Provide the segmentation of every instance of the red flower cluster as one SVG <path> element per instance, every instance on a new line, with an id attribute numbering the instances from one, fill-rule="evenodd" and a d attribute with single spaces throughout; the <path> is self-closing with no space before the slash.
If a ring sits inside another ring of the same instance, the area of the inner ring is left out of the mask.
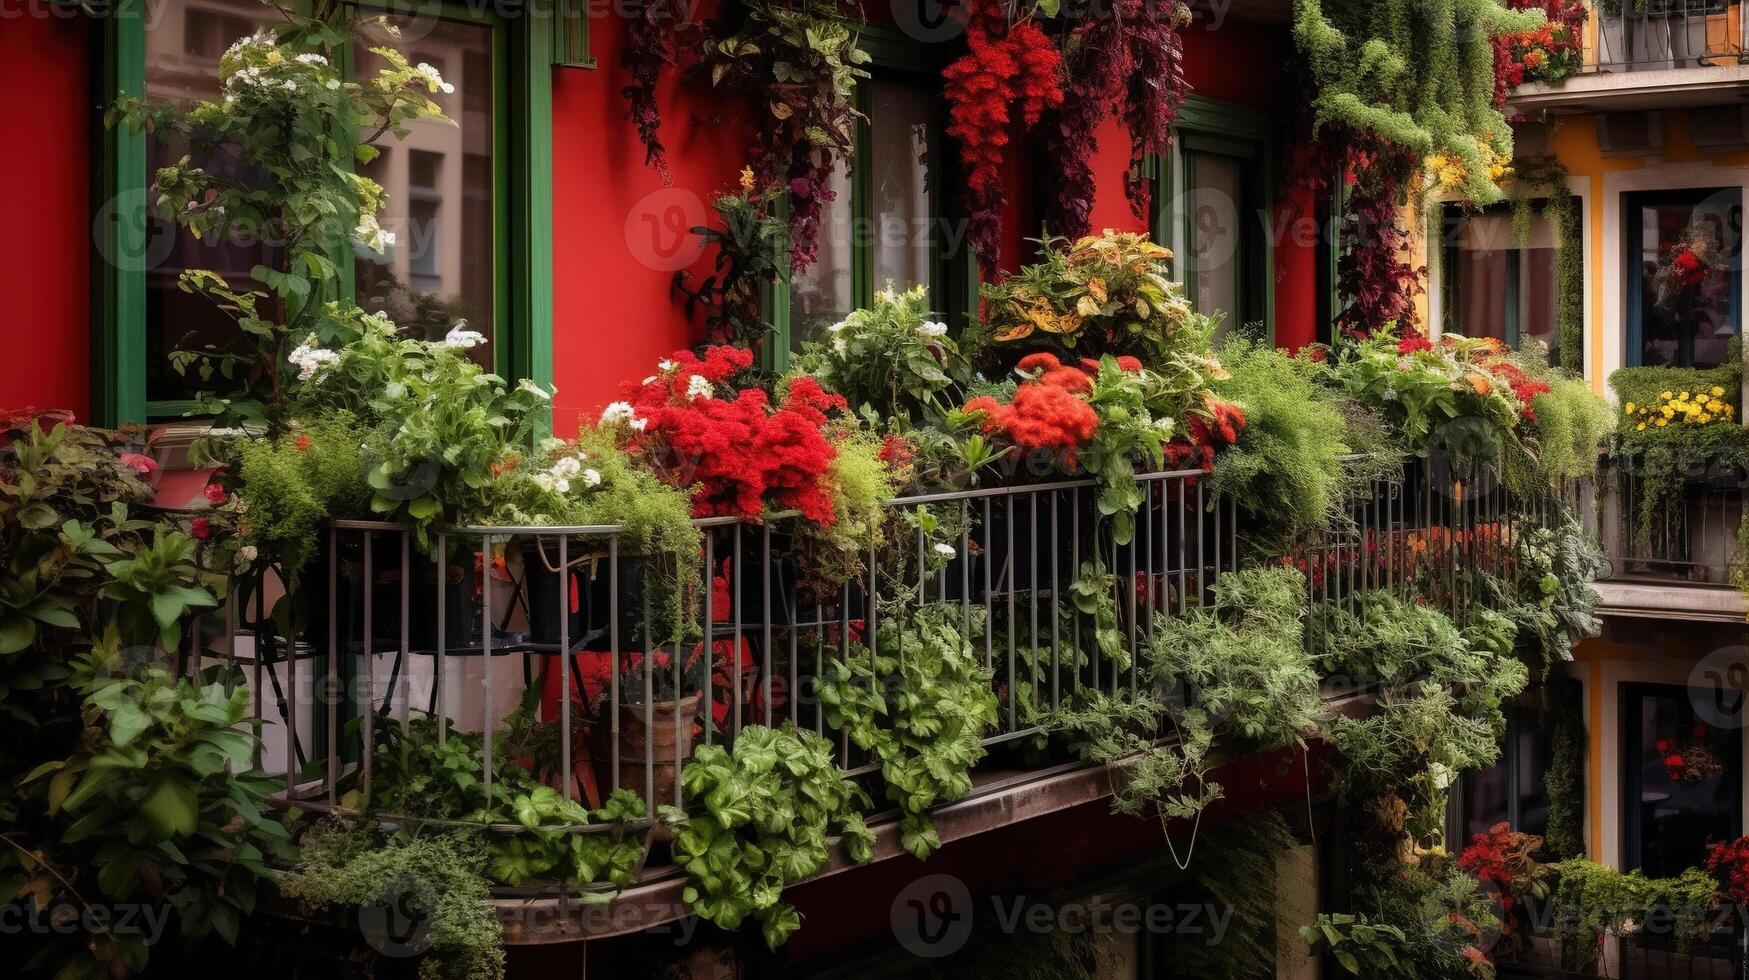
<path id="1" fill-rule="evenodd" d="M 996 275 L 1002 211 L 1005 201 L 1001 169 L 1016 117 L 1028 128 L 1035 126 L 1044 111 L 1062 105 L 1061 58 L 1055 43 L 1031 20 L 1010 26 L 1005 5 L 998 0 L 973 0 L 966 34 L 967 52 L 943 69 L 943 94 L 952 112 L 947 132 L 958 141 L 963 170 L 962 191 L 968 222 L 968 238 L 986 277 Z"/>
<path id="2" fill-rule="evenodd" d="M 1055 355 L 1041 352 L 1029 355 L 1018 362 L 1017 371 L 1029 377 L 1019 385 L 1010 404 L 1005 406 L 989 396 L 974 398 L 966 404 L 965 410 L 985 413 L 984 432 L 989 435 L 1002 437 L 1023 451 L 1046 450 L 1063 453 L 1066 467 L 1074 468 L 1076 452 L 1091 440 L 1097 429 L 1098 417 L 1090 404 L 1076 396 L 1091 389 L 1091 381 L 1086 371 L 1062 365 Z"/>
<path id="3" fill-rule="evenodd" d="M 1546 22 L 1533 30 L 1497 35 L 1493 38 L 1494 56 L 1494 83 L 1493 103 L 1496 108 L 1505 108 L 1509 89 L 1531 81 L 1558 80 L 1571 73 L 1572 66 L 1562 70 L 1563 63 L 1576 62 L 1582 47 L 1582 28 L 1587 15 L 1584 0 L 1508 0 L 1506 6 L 1513 9 L 1543 9 L 1547 16 Z"/>
<path id="4" fill-rule="evenodd" d="M 1709 272 L 1704 262 L 1690 249 L 1683 248 L 1673 253 L 1670 262 L 1672 275 L 1678 284 L 1688 288 L 1697 288 L 1706 283 Z"/>
<path id="5" fill-rule="evenodd" d="M 1720 883 L 1720 893 L 1734 905 L 1749 904 L 1749 837 L 1740 837 L 1733 841 L 1711 845 L 1706 863 L 1706 869 Z"/>
<path id="6" fill-rule="evenodd" d="M 1236 442 L 1247 420 L 1238 404 L 1210 400 L 1206 414 L 1195 414 L 1188 420 L 1187 437 L 1177 438 L 1165 446 L 1165 455 L 1168 468 L 1177 470 L 1197 466 L 1206 474 L 1213 471 L 1216 454 L 1219 450 Z"/>
<path id="7" fill-rule="evenodd" d="M 1398 353 L 1404 355 L 1431 350 L 1433 346 L 1426 336 L 1418 332 L 1405 333 L 1399 341 L 1398 346 Z"/>
<path id="8" fill-rule="evenodd" d="M 1496 359 L 1484 365 L 1496 377 L 1505 381 L 1521 404 L 1521 415 L 1527 421 L 1534 422 L 1536 418 L 1532 403 L 1534 398 L 1551 390 L 1548 384 L 1540 380 L 1529 377 L 1516 365 L 1504 359 Z"/>
<path id="9" fill-rule="evenodd" d="M 627 387 L 628 399 L 646 426 L 642 432 L 628 432 L 630 448 L 646 455 L 668 483 L 692 489 L 695 515 L 757 517 L 767 504 L 779 509 L 794 509 L 823 527 L 832 525 L 836 513 L 824 479 L 837 451 L 824 433 L 828 413 L 846 408 L 842 397 L 826 393 L 814 379 L 803 376 L 792 381 L 782 401 L 774 409 L 766 392 L 755 387 L 734 392 L 732 398 L 718 396 L 715 389 L 752 364 L 752 354 L 744 349 L 722 346 L 708 348 L 702 359 L 685 350 L 671 354 L 672 368 L 642 384 Z"/>
<path id="10" fill-rule="evenodd" d="M 1654 749 L 1661 758 L 1668 778 L 1676 784 L 1689 785 L 1722 775 L 1724 771 L 1724 765 L 1705 743 L 1711 733 L 1705 724 L 1697 723 L 1692 726 L 1690 742 L 1682 744 L 1671 738 L 1660 738 L 1654 742 Z"/>

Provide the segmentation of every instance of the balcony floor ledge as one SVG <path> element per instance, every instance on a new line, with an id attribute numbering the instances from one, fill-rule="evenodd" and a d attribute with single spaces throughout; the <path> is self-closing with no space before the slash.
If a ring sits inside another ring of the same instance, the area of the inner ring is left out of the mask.
<path id="1" fill-rule="evenodd" d="M 1538 82 L 1520 86 L 1509 95 L 1509 112 L 1526 113 L 1545 110 L 1559 114 L 1601 111 L 1651 110 L 1665 108 L 1737 104 L 1749 100 L 1749 64 L 1727 64 L 1641 71 L 1597 72 L 1575 76 L 1558 86 Z"/>
<path id="2" fill-rule="evenodd" d="M 1601 615 L 1628 618 L 1668 619 L 1701 622 L 1745 623 L 1749 610 L 1742 595 L 1734 589 L 1721 587 L 1699 587 L 1675 583 L 1656 583 L 1621 581 L 1601 581 L 1594 585 L 1600 595 L 1599 611 Z"/>

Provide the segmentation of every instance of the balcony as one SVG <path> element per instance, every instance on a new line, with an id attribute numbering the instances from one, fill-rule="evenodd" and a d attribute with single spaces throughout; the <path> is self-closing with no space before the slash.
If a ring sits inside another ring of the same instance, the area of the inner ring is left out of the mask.
<path id="1" fill-rule="evenodd" d="M 1742 473 L 1723 467 L 1687 474 L 1674 507 L 1664 506 L 1634 467 L 1621 460 L 1611 460 L 1602 472 L 1599 482 L 1604 491 L 1600 507 L 1593 508 L 1599 539 L 1610 562 L 1604 580 L 1598 583 L 1603 609 L 1616 616 L 1683 619 L 1741 624 L 1749 608 L 1732 581 L 1739 562 L 1746 479 Z"/>
<path id="2" fill-rule="evenodd" d="M 1675 107 L 1736 105 L 1749 87 L 1749 46 L 1741 4 L 1735 0 L 1616 0 L 1593 5 L 1583 26 L 1582 58 L 1574 75 L 1561 82 L 1533 81 L 1516 88 L 1510 97 L 1513 110 L 1522 113 L 1545 110 L 1554 112 L 1635 111 Z"/>
<path id="3" fill-rule="evenodd" d="M 1089 479 L 967 490 L 890 500 L 887 544 L 856 558 L 859 572 L 835 591 L 818 591 L 798 572 L 796 518 L 698 520 L 703 556 L 696 576 L 672 578 L 649 556 L 627 553 L 618 527 L 459 527 L 435 536 L 426 558 L 409 528 L 377 523 L 337 522 L 297 594 L 269 575 L 236 585 L 223 630 L 199 634 L 205 662 L 239 667 L 265 729 L 258 764 L 283 781 L 277 805 L 318 813 L 362 811 L 413 739 L 462 740 L 489 797 L 494 774 L 525 770 L 563 796 L 593 809 L 623 789 L 653 808 L 686 802 L 679 774 L 699 747 L 731 742 L 749 726 L 787 723 L 830 739 L 839 769 L 850 779 L 870 778 L 881 766 L 830 721 L 821 683 L 830 663 L 868 654 L 904 659 L 918 648 L 909 617 L 924 607 L 940 610 L 988 671 L 997 710 L 968 794 L 931 812 L 943 845 L 1111 796 L 1112 772 L 1050 749 L 1049 710 L 1085 693 L 1134 694 L 1143 683 L 1137 656 L 1157 616 L 1177 617 L 1209 601 L 1217 576 L 1238 569 L 1250 541 L 1234 502 L 1213 495 L 1200 469 L 1137 476 L 1143 496 L 1130 540 L 1119 544 Z M 1461 623 L 1473 601 L 1461 571 L 1479 566 L 1516 576 L 1520 544 L 1532 529 L 1567 513 L 1558 499 L 1521 500 L 1479 475 L 1464 480 L 1416 462 L 1348 501 L 1344 527 L 1279 558 L 1305 569 L 1310 603 L 1344 605 L 1368 589 L 1436 596 Z M 573 834 L 634 841 L 649 855 L 625 889 L 531 878 L 493 891 L 509 945 L 628 935 L 687 915 L 687 877 L 662 857 L 669 830 L 650 816 L 626 822 L 532 829 L 512 822 L 482 828 L 494 836 Z M 900 813 L 888 809 L 869 818 L 875 862 L 903 855 Z M 1326 705 L 1349 714 L 1368 711 L 1368 687 L 1325 682 Z M 368 807 L 380 819 L 417 825 L 422 819 Z M 951 530 L 921 521 L 925 507 Z M 823 876 L 851 867 L 835 858 Z"/>

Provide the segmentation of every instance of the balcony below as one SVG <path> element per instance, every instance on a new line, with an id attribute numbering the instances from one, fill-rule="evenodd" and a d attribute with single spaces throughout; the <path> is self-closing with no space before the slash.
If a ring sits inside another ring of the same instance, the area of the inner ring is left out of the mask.
<path id="1" fill-rule="evenodd" d="M 1524 114 L 1547 111 L 1557 114 L 1653 110 L 1666 108 L 1737 105 L 1749 98 L 1749 54 L 1741 3 L 1731 0 L 1619 0 L 1594 6 L 1584 27 L 1583 59 L 1575 74 L 1561 82 L 1535 81 L 1518 86 L 1510 95 L 1511 111 Z"/>

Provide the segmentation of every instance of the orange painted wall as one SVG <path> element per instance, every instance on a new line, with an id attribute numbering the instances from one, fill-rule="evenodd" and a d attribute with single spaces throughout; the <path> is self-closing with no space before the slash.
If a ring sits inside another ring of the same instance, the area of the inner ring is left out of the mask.
<path id="1" fill-rule="evenodd" d="M 4 170 L 12 186 L 5 220 L 0 222 L 0 292 L 7 308 L 0 332 L 6 352 L 0 359 L 0 410 L 28 406 L 69 409 L 84 417 L 90 404 L 87 286 L 91 222 L 88 144 L 87 22 L 82 18 L 43 16 L 46 4 L 0 0 L 0 132 L 6 133 Z"/>

